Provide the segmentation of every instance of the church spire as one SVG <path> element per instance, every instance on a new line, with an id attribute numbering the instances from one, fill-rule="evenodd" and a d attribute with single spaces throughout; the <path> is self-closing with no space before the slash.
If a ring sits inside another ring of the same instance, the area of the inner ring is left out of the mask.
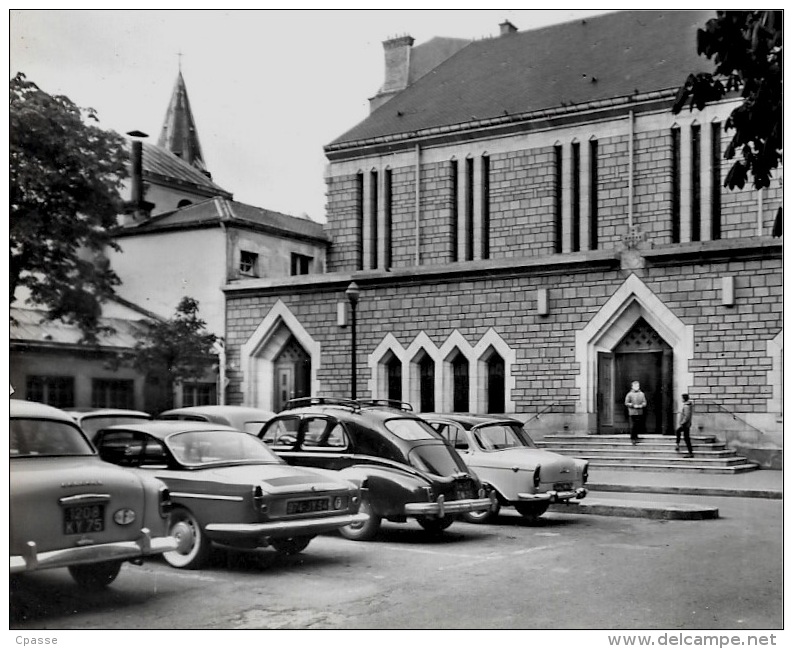
<path id="1" fill-rule="evenodd" d="M 181 71 L 181 54 L 180 56 L 179 71 L 160 135 L 158 145 L 168 150 L 208 175 L 205 164 L 183 77 Z"/>

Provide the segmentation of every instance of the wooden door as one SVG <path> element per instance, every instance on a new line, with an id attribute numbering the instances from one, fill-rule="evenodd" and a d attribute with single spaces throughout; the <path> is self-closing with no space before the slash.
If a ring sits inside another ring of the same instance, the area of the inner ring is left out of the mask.
<path id="1" fill-rule="evenodd" d="M 596 395 L 597 421 L 597 429 L 599 434 L 611 434 L 615 432 L 614 425 L 614 410 L 615 410 L 613 389 L 614 379 L 614 354 L 606 352 L 598 352 L 598 375 Z"/>

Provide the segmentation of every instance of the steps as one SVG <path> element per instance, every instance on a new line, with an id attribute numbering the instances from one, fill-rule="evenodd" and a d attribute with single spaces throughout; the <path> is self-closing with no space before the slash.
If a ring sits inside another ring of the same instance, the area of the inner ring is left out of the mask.
<path id="1" fill-rule="evenodd" d="M 643 435 L 639 444 L 633 446 L 628 435 L 595 435 L 560 433 L 547 435 L 536 443 L 541 448 L 561 454 L 589 460 L 591 466 L 610 470 L 653 471 L 719 474 L 732 474 L 756 470 L 758 465 L 737 454 L 734 450 L 729 449 L 713 435 L 692 435 L 691 439 L 694 455 L 693 459 L 684 457 L 687 450 L 681 438 L 681 452 L 675 451 L 675 436 Z"/>

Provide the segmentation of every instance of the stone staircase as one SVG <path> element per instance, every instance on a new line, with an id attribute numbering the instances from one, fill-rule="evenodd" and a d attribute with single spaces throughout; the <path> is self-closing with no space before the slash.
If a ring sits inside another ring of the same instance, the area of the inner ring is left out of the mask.
<path id="1" fill-rule="evenodd" d="M 590 466 L 610 470 L 704 473 L 711 474 L 737 474 L 757 469 L 758 465 L 737 454 L 734 450 L 729 449 L 713 435 L 691 434 L 694 458 L 683 457 L 688 452 L 682 439 L 680 452 L 675 452 L 675 436 L 643 435 L 639 444 L 633 446 L 628 435 L 599 435 L 556 433 L 535 441 L 539 447 L 561 454 L 589 460 Z"/>

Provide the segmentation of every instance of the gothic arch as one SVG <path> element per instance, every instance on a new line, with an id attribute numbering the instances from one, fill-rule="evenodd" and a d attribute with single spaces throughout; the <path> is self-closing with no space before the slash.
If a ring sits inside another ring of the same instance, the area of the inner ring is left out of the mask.
<path id="1" fill-rule="evenodd" d="M 402 365 L 402 391 L 403 397 L 408 395 L 409 384 L 406 363 L 408 356 L 407 351 L 392 334 L 388 333 L 381 342 L 368 357 L 368 364 L 370 371 L 370 378 L 368 384 L 369 392 L 375 400 L 388 398 L 387 362 L 392 358 L 398 358 Z"/>
<path id="2" fill-rule="evenodd" d="M 580 367 L 576 380 L 580 400 L 577 405 L 577 412 L 596 413 L 597 357 L 599 351 L 611 351 L 641 316 L 672 347 L 674 359 L 673 372 L 673 394 L 678 395 L 689 390 L 693 381 L 693 376 L 688 367 L 694 351 L 694 327 L 683 323 L 651 290 L 638 276 L 632 274 L 617 290 L 585 327 L 576 333 L 576 358 Z"/>
<path id="3" fill-rule="evenodd" d="M 487 395 L 486 391 L 487 371 L 487 363 L 492 350 L 498 353 L 504 361 L 504 398 L 505 412 L 515 412 L 515 403 L 512 397 L 516 382 L 512 370 L 516 362 L 516 354 L 494 329 L 490 328 L 484 335 L 473 349 L 473 355 L 476 360 L 473 370 L 472 383 L 475 387 L 475 412 L 482 413 L 487 412 Z"/>
<path id="4" fill-rule="evenodd" d="M 318 377 L 320 362 L 320 343 L 312 338 L 300 323 L 297 318 L 282 301 L 278 300 L 265 317 L 251 336 L 241 347 L 241 361 L 243 376 L 241 387 L 245 405 L 271 410 L 274 402 L 274 361 L 292 335 L 311 359 L 311 394 L 320 394 L 320 383 Z"/>

